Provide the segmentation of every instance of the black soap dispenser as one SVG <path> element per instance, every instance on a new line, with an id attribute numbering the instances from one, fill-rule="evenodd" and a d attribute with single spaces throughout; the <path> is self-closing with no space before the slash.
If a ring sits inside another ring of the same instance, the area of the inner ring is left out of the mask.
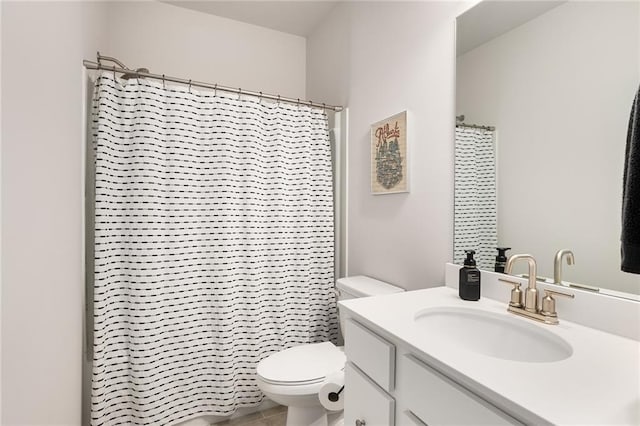
<path id="1" fill-rule="evenodd" d="M 472 301 L 476 301 L 480 299 L 480 291 L 481 277 L 480 272 L 476 267 L 476 262 L 473 256 L 476 252 L 473 250 L 465 250 L 467 257 L 464 262 L 464 266 L 459 270 L 459 297 L 464 300 Z"/>
<path id="2" fill-rule="evenodd" d="M 508 247 L 499 247 L 495 249 L 499 250 L 498 251 L 498 255 L 496 257 L 495 267 L 494 272 L 504 273 L 507 260 L 508 260 L 506 256 L 506 251 L 512 249 Z"/>

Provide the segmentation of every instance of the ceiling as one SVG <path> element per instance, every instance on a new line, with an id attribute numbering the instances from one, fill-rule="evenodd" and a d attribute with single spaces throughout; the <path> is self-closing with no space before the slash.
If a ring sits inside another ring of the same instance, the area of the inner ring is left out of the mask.
<path id="1" fill-rule="evenodd" d="M 192 10 L 222 17 L 304 37 L 308 37 L 317 27 L 342 0 L 190 0 L 159 0 L 166 3 Z M 487 41 L 504 33 L 562 3 L 567 0 L 525 0 L 513 1 L 495 0 L 483 1 L 478 0 L 479 4 L 466 12 L 458 18 L 458 27 L 463 27 L 465 31 L 458 31 L 457 39 L 458 55 L 470 50 Z M 492 23 L 475 29 L 473 22 Z"/>
<path id="2" fill-rule="evenodd" d="M 207 1 L 197 0 L 164 0 L 163 2 L 192 10 L 235 20 L 305 37 L 311 34 L 318 25 L 340 1 L 326 1 L 308 0 L 286 1 L 255 1 L 249 0 L 223 1 L 211 0 Z"/>
<path id="3" fill-rule="evenodd" d="M 459 56 L 492 39 L 511 30 L 561 4 L 567 0 L 523 0 L 521 1 L 482 1 L 457 18 L 457 55 Z"/>

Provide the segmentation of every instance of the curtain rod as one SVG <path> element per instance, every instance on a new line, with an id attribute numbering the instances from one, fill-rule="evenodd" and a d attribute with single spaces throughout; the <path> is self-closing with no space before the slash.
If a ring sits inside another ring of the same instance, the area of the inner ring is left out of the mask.
<path id="1" fill-rule="evenodd" d="M 461 127 L 470 128 L 481 129 L 485 130 L 494 131 L 496 127 L 492 126 L 487 126 L 472 124 L 468 124 L 460 123 L 455 125 L 457 126 L 455 127 Z"/>
<path id="2" fill-rule="evenodd" d="M 88 69 L 95 70 L 104 70 L 111 71 L 123 74 L 125 78 L 147 78 L 189 85 L 190 86 L 201 87 L 235 94 L 252 96 L 287 103 L 317 107 L 338 112 L 343 110 L 343 106 L 337 106 L 291 98 L 283 97 L 279 95 L 275 95 L 229 87 L 203 82 L 150 73 L 147 69 L 141 68 L 135 70 L 127 68 L 123 63 L 116 59 L 108 56 L 102 56 L 98 51 L 97 56 L 97 62 L 87 60 L 83 60 L 83 66 Z M 107 65 L 102 63 L 102 61 L 107 61 L 115 63 L 117 65 Z"/>
<path id="3" fill-rule="evenodd" d="M 456 127 L 474 128 L 492 131 L 496 130 L 494 126 L 487 126 L 472 124 L 466 124 L 462 122 L 466 119 L 464 114 L 461 115 L 457 115 L 456 118 Z"/>

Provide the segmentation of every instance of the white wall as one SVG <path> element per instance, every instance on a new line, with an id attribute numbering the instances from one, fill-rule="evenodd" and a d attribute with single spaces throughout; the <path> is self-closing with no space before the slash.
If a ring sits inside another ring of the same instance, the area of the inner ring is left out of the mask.
<path id="1" fill-rule="evenodd" d="M 464 114 L 468 123 L 485 123 L 497 126 L 499 183 L 498 190 L 499 244 L 513 247 L 512 253 L 531 252 L 538 261 L 538 275 L 553 277 L 553 256 L 558 249 L 569 248 L 576 254 L 576 266 L 564 266 L 565 280 L 633 292 L 640 292 L 640 277 L 620 272 L 620 218 L 623 163 L 630 107 L 638 86 L 640 47 L 639 2 L 568 2 L 460 57 L 458 61 L 458 114 Z"/>
<path id="2" fill-rule="evenodd" d="M 349 106 L 348 194 L 348 275 L 365 274 L 412 290 L 444 284 L 444 263 L 452 259 L 453 195 L 454 67 L 455 63 L 454 22 L 457 14 L 467 8 L 468 4 L 453 2 L 352 2 L 339 5 L 330 17 L 308 40 L 307 97 Z M 370 195 L 370 168 L 369 125 L 403 110 L 409 111 L 410 194 Z"/>
<path id="3" fill-rule="evenodd" d="M 301 37 L 194 11 L 155 1 L 111 2 L 109 9 L 109 41 L 101 54 L 118 58 L 131 68 L 145 67 L 154 73 L 220 84 L 226 86 L 302 99 L 305 97 L 306 74 L 306 40 Z"/>
<path id="4" fill-rule="evenodd" d="M 307 89 L 306 98 L 328 104 L 348 106 L 349 94 L 350 74 L 351 8 L 348 4 L 341 4 L 334 8 L 329 15 L 307 39 L 307 71 L 306 75 Z"/>
<path id="5" fill-rule="evenodd" d="M 95 60 L 95 52 L 117 57 L 131 67 L 147 67 L 154 72 L 298 98 L 305 96 L 305 42 L 303 38 L 195 12 L 158 2 L 2 2 L 2 9 L 2 188 L 2 301 L 0 321 L 2 328 L 2 425 L 81 425 L 81 381 L 84 291 L 83 226 L 83 172 L 82 59 Z"/>
<path id="6" fill-rule="evenodd" d="M 2 136 L 0 131 L 0 425 L 2 422 L 2 388 L 1 383 L 3 383 L 2 378 L 2 320 L 1 310 L 2 302 L 1 293 L 2 295 L 2 279 L 3 275 L 2 268 L 2 225 L 2 210 L 1 208 L 2 192 L 1 178 L 2 174 Z M 0 95 L 2 92 L 2 56 L 0 53 Z M 2 13 L 3 9 L 0 3 L 0 39 L 1 41 L 2 27 Z M 2 102 L 0 102 L 0 129 L 2 129 Z"/>
<path id="7" fill-rule="evenodd" d="M 72 2 L 65 3 L 13 2 L 2 2 L 2 267 L 2 424 L 11 425 L 69 425 L 80 424 L 80 404 L 83 302 L 82 145 L 83 58 L 92 56 L 105 39 L 105 9 L 103 4 Z"/>

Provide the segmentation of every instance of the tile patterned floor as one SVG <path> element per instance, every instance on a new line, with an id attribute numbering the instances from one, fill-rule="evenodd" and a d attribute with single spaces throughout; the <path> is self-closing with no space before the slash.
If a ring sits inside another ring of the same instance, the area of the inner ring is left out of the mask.
<path id="1" fill-rule="evenodd" d="M 266 410 L 250 414 L 215 424 L 214 426 L 285 426 L 286 422 L 286 406 L 277 406 Z"/>

